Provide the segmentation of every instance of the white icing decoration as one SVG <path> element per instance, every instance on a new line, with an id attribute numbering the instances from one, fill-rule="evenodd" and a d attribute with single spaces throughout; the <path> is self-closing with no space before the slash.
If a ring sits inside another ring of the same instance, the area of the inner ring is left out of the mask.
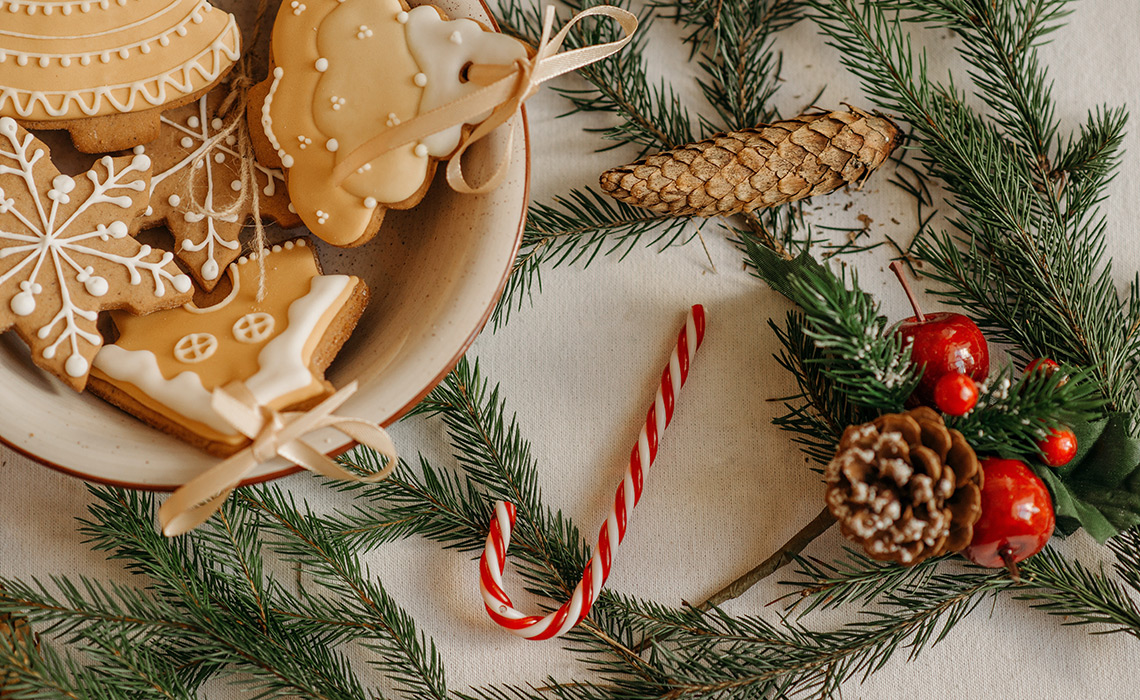
<path id="1" fill-rule="evenodd" d="M 400 11 L 396 16 L 396 21 L 402 24 L 406 24 L 409 20 L 409 13 L 405 11 Z"/>
<path id="2" fill-rule="evenodd" d="M 198 99 L 198 115 L 187 120 L 187 125 L 198 125 L 188 128 L 162 115 L 161 120 L 164 127 L 178 130 L 186 134 L 181 141 L 183 148 L 189 148 L 197 142 L 197 147 L 168 169 L 154 175 L 151 184 L 151 196 L 160 183 L 183 170 L 191 163 L 205 163 L 206 196 L 203 204 L 205 209 L 214 210 L 213 162 L 224 163 L 226 154 L 240 161 L 240 155 L 227 145 L 214 142 L 211 150 L 209 143 L 214 139 L 215 132 L 225 127 L 223 121 L 208 116 L 207 96 Z M 227 240 L 219 235 L 213 218 L 187 211 L 183 216 L 188 223 L 207 222 L 200 241 L 183 240 L 182 249 L 191 252 L 206 250 L 206 259 L 199 270 L 204 280 L 217 279 L 220 269 L 216 253 L 217 246 L 236 251 L 241 243 Z M 274 196 L 278 181 L 284 186 L 284 175 L 280 170 L 267 168 L 255 161 L 253 165 L 255 174 L 259 173 L 265 177 L 267 183 L 264 189 L 266 196 Z M 168 197 L 168 203 L 175 208 L 181 204 L 181 198 L 175 194 Z M 236 214 L 221 218 L 226 221 L 236 221 Z"/>
<path id="3" fill-rule="evenodd" d="M 330 217 L 329 213 L 323 211 L 318 209 L 315 213 L 317 217 L 318 224 L 326 224 Z"/>
<path id="4" fill-rule="evenodd" d="M 415 82 L 425 88 L 418 110 L 421 114 L 460 98 L 483 87 L 475 83 L 460 81 L 460 73 L 467 64 L 509 65 L 520 59 L 526 59 L 526 51 L 522 43 L 508 36 L 486 31 L 475 21 L 468 19 L 443 20 L 435 9 L 427 4 L 410 9 L 405 29 L 409 50 L 426 79 L 426 83 Z M 443 158 L 451 154 L 458 145 L 463 130 L 459 125 L 422 139 L 432 157 Z M 490 116 L 489 112 L 471 121 L 476 124 Z"/>
<path id="5" fill-rule="evenodd" d="M 373 197 L 369 197 L 364 199 L 363 203 L 366 208 L 372 209 L 376 208 L 378 204 L 377 200 Z"/>
<path id="6" fill-rule="evenodd" d="M 428 148 L 425 144 L 421 143 L 415 146 L 414 150 L 414 154 L 418 157 L 424 158 L 428 156 Z"/>
<path id="7" fill-rule="evenodd" d="M 205 361 L 214 355 L 218 348 L 218 340 L 214 335 L 207 333 L 191 333 L 182 337 L 176 344 L 174 348 L 174 357 L 183 364 L 194 364 Z"/>
<path id="8" fill-rule="evenodd" d="M 146 182 L 137 174 L 148 171 L 151 160 L 144 154 L 134 154 L 124 169 L 117 171 L 118 163 L 107 155 L 99 160 L 100 169 L 92 169 L 85 174 L 94 187 L 88 197 L 62 214 L 59 206 L 70 203 L 76 183 L 69 175 L 54 176 L 51 189 L 42 195 L 35 173 L 39 162 L 46 156 L 46 151 L 34 143 L 34 136 L 26 133 L 21 140 L 15 120 L 4 116 L 0 120 L 0 140 L 8 141 L 0 155 L 12 163 L 3 165 L 0 172 L 23 177 L 33 198 L 34 207 L 30 216 L 16 207 L 0 188 L 0 213 L 10 213 L 19 225 L 15 230 L 0 229 L 0 259 L 20 256 L 0 277 L 0 288 L 18 275 L 25 277 L 17 285 L 20 290 L 9 302 L 14 314 L 29 315 L 37 308 L 37 296 L 45 292 L 41 277 L 52 277 L 52 292 L 59 295 L 58 311 L 35 333 L 40 340 L 55 339 L 41 351 L 44 358 L 53 359 L 61 346 L 67 345 L 68 355 L 64 368 L 72 377 L 81 377 L 87 372 L 87 361 L 82 357 L 81 342 L 98 347 L 103 342 L 99 334 L 81 328 L 81 321 L 94 322 L 99 314 L 86 299 L 75 297 L 70 278 L 83 285 L 87 296 L 102 297 L 110 291 L 108 281 L 78 261 L 93 258 L 126 271 L 132 286 L 142 285 L 144 273 L 151 277 L 154 297 L 164 297 L 167 282 L 181 293 L 190 289 L 189 277 L 164 269 L 174 260 L 169 252 L 152 262 L 145 259 L 151 252 L 150 246 L 141 246 L 130 256 L 109 252 L 97 243 L 127 237 L 129 228 L 123 220 L 97 224 L 93 230 L 73 226 L 91 207 L 104 204 L 128 210 L 134 206 L 130 194 L 143 191 Z"/>
<path id="9" fill-rule="evenodd" d="M 168 380 L 163 376 L 154 353 L 144 350 L 130 351 L 116 345 L 103 346 L 95 357 L 94 366 L 112 379 L 133 384 L 148 396 L 186 418 L 203 424 L 224 435 L 231 436 L 239 434 L 229 424 L 211 409 L 211 393 L 205 389 L 198 374 L 187 370 Z"/>
<path id="10" fill-rule="evenodd" d="M 393 112 L 387 116 L 386 125 L 391 128 L 400 124 L 400 120 L 397 115 Z"/>
<path id="11" fill-rule="evenodd" d="M 242 343 L 253 344 L 261 343 L 271 335 L 275 327 L 276 322 L 272 315 L 264 312 L 254 312 L 245 315 L 235 322 L 232 328 L 232 334 L 237 341 Z"/>
<path id="12" fill-rule="evenodd" d="M 294 15 L 300 15 L 307 9 L 306 5 L 302 3 L 297 0 L 293 0 L 290 4 L 290 6 Z"/>
<path id="13" fill-rule="evenodd" d="M 413 79 L 416 86 L 421 87 L 427 86 L 428 81 L 428 77 L 425 73 L 421 72 L 415 75 Z"/>
<path id="14" fill-rule="evenodd" d="M 336 152 L 339 148 L 339 142 L 335 139 L 329 139 L 326 143 L 326 147 L 328 151 L 332 152 Z"/>
<path id="15" fill-rule="evenodd" d="M 317 59 L 314 65 L 315 70 L 322 73 L 328 70 L 329 63 L 327 58 L 321 58 Z"/>
<path id="16" fill-rule="evenodd" d="M 336 96 L 331 96 L 330 99 L 331 105 L 333 110 L 340 110 L 346 103 L 346 99 Z"/>
<path id="17" fill-rule="evenodd" d="M 357 38 L 362 40 L 373 36 L 373 32 L 370 28 L 365 25 L 360 25 L 357 32 Z"/>
<path id="18" fill-rule="evenodd" d="M 275 134 L 273 130 L 271 111 L 272 103 L 277 89 L 284 75 L 283 69 L 279 66 L 274 69 L 272 82 L 262 107 L 261 123 L 266 136 L 272 147 L 282 160 L 283 165 L 287 168 L 292 166 L 292 159 L 290 156 L 288 162 L 285 161 L 287 155 Z"/>
<path id="19" fill-rule="evenodd" d="M 311 368 L 304 362 L 304 347 L 320 320 L 333 305 L 349 285 L 351 278 L 341 275 L 313 277 L 309 294 L 290 304 L 286 328 L 263 347 L 258 356 L 259 371 L 245 383 L 260 405 L 267 405 L 279 398 L 299 389 L 309 386 L 313 380 Z"/>
<path id="20" fill-rule="evenodd" d="M 21 118 L 34 118 L 40 110 L 53 119 L 73 115 L 93 116 L 107 112 L 127 113 L 160 106 L 213 82 L 241 56 L 240 32 L 234 19 L 231 15 L 223 30 L 204 50 L 163 74 L 133 81 L 69 90 L 26 90 L 9 86 L 0 86 L 0 111 L 12 113 Z M 165 46 L 172 34 L 187 35 L 186 23 L 202 21 L 201 13 L 213 9 L 206 0 L 200 0 L 194 11 L 176 26 L 132 44 L 114 49 L 115 55 L 125 58 L 136 48 L 143 54 L 143 48 L 156 41 Z M 51 60 L 78 59 L 81 65 L 87 66 L 96 55 L 103 64 L 111 62 L 111 51 L 104 50 L 81 54 L 32 53 L 21 51 L 15 53 L 17 64 L 23 66 L 33 57 L 42 65 Z M 115 33 L 152 21 L 156 14 L 130 24 L 86 35 L 51 37 L 64 40 L 93 38 Z M 43 37 L 0 29 L 0 35 L 23 39 L 43 39 Z M 160 13 L 176 9 L 183 3 L 169 2 Z"/>

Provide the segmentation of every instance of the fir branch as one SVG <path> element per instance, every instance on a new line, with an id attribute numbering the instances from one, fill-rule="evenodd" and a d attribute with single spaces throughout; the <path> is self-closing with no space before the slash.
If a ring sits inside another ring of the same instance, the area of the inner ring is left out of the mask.
<path id="1" fill-rule="evenodd" d="M 552 204 L 533 204 L 529 209 L 520 249 L 512 268 L 509 280 L 492 317 L 492 323 L 496 329 L 506 324 L 512 313 L 537 291 L 541 291 L 543 267 L 556 268 L 564 264 L 588 267 L 600 255 L 615 255 L 622 260 L 639 244 L 664 250 L 673 246 L 686 244 L 699 234 L 705 220 L 698 220 L 695 227 L 690 227 L 691 218 L 665 217 L 644 209 L 636 208 L 600 193 L 591 188 L 573 189 L 567 195 L 554 197 Z"/>
<path id="2" fill-rule="evenodd" d="M 641 25 L 637 35 L 621 52 L 602 61 L 579 69 L 576 74 L 590 84 L 587 88 L 556 87 L 552 89 L 569 100 L 572 112 L 582 111 L 611 113 L 621 117 L 621 123 L 610 127 L 587 130 L 600 133 L 601 139 L 614 142 L 614 147 L 624 144 L 635 144 L 645 152 L 652 149 L 667 149 L 695 140 L 689 114 L 670 84 L 664 80 L 652 85 L 648 78 L 648 62 L 643 53 L 653 18 L 652 10 L 648 8 L 639 17 Z M 499 0 L 497 19 L 502 31 L 537 46 L 542 29 L 542 17 L 539 3 L 527 3 L 523 0 Z M 569 34 L 565 46 L 570 49 L 620 39 L 620 31 L 612 22 L 600 21 L 579 23 Z M 564 3 L 573 13 L 603 3 L 599 0 L 569 0 Z M 604 3 L 629 9 L 629 0 Z"/>
<path id="3" fill-rule="evenodd" d="M 1035 458 L 1041 455 L 1037 444 L 1053 430 L 1086 422 L 1100 415 L 1104 403 L 1090 371 L 1064 367 L 1053 373 L 1041 371 L 1027 373 L 1014 381 L 1008 366 L 989 379 L 981 389 L 976 407 L 964 417 L 947 417 L 947 425 L 962 432 L 979 453 L 997 453 L 1012 457 Z"/>
<path id="4" fill-rule="evenodd" d="M 951 25 L 964 39 L 962 52 L 978 74 L 976 95 L 991 109 L 990 122 L 975 112 L 953 82 L 935 83 L 926 76 L 925 59 L 914 55 L 901 19 L 890 19 L 883 4 L 861 0 L 812 0 L 815 20 L 879 106 L 909 120 L 929 174 L 942 180 L 953 197 L 955 232 L 925 238 L 914 247 L 933 279 L 944 287 L 935 293 L 969 311 L 983 329 L 1013 346 L 1018 360 L 1046 357 L 1092 369 L 1108 409 L 1135 414 L 1138 409 L 1135 363 L 1137 338 L 1130 331 L 1131 313 L 1116 293 L 1109 265 L 1103 260 L 1105 223 L 1095 207 L 1116 164 L 1123 111 L 1095 113 L 1079 139 L 1080 154 L 1058 152 L 1046 71 L 1036 57 L 1036 46 L 1054 27 L 1066 4 L 1057 0 L 981 4 L 952 0 L 896 0 L 889 7 L 915 13 L 915 21 Z M 1090 155 L 1093 176 L 1059 194 L 1051 162 L 1075 165 L 1084 161 Z"/>
<path id="5" fill-rule="evenodd" d="M 802 0 L 659 0 L 653 4 L 658 8 L 673 10 L 673 19 L 690 30 L 685 40 L 699 56 L 698 63 L 706 77 L 697 79 L 702 92 L 719 117 L 717 122 L 701 116 L 702 129 L 705 136 L 719 132 L 749 128 L 772 121 L 778 113 L 770 103 L 779 86 L 779 77 L 782 66 L 782 55 L 773 48 L 774 35 L 798 22 L 803 17 L 805 5 Z"/>
<path id="6" fill-rule="evenodd" d="M 860 288 L 854 272 L 849 277 L 844 269 L 837 276 L 828 267 L 818 264 L 805 252 L 791 262 L 784 260 L 745 237 L 744 241 L 755 274 L 804 310 L 804 332 L 813 342 L 820 353 L 809 362 L 821 365 L 823 373 L 853 404 L 882 411 L 899 410 L 914 390 L 919 378 L 918 368 L 911 364 L 909 351 L 900 335 L 887 332 L 887 319 L 878 313 L 878 304 Z"/>

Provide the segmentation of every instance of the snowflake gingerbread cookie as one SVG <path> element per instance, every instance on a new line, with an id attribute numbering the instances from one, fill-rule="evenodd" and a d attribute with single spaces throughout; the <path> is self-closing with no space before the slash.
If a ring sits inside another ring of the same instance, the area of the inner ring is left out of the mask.
<path id="1" fill-rule="evenodd" d="M 192 101 L 221 79 L 241 55 L 241 34 L 233 16 L 212 6 L 208 0 L 0 0 L 0 115 L 16 118 L 27 128 L 68 129 L 77 148 L 90 154 L 121 150 L 158 138 L 160 111 Z"/>
<path id="2" fill-rule="evenodd" d="M 357 246 L 376 235 L 386 209 L 407 209 L 417 204 L 427 192 L 437 162 L 456 152 L 466 126 L 456 126 L 384 154 L 338 184 L 332 176 L 333 168 L 357 147 L 384 130 L 470 94 L 481 86 L 464 80 L 464 70 L 471 64 L 510 66 L 529 55 L 524 44 L 467 19 L 449 20 L 429 4 L 410 9 L 399 0 L 309 0 L 282 4 L 273 29 L 271 78 L 254 89 L 248 117 L 260 161 L 284 166 L 290 195 L 298 214 L 315 235 L 337 246 Z"/>
<path id="3" fill-rule="evenodd" d="M 33 361 L 79 391 L 85 387 L 91 361 L 104 341 L 95 326 L 100 310 L 124 308 L 134 313 L 146 313 L 182 304 L 191 298 L 192 281 L 176 267 L 171 254 L 142 245 L 129 235 L 132 220 L 146 207 L 150 173 L 150 160 L 144 154 L 120 158 L 103 157 L 85 175 L 75 178 L 60 173 L 53 165 L 48 148 L 9 117 L 0 117 L 0 332 L 12 327 L 31 348 Z"/>
<path id="4" fill-rule="evenodd" d="M 275 246 L 266 253 L 265 278 L 267 293 L 262 301 L 257 300 L 260 266 L 255 254 L 230 265 L 227 275 L 233 285 L 224 299 L 204 308 L 192 304 L 142 317 L 118 313 L 111 315 L 119 335 L 116 341 L 103 347 L 95 359 L 89 389 L 139 419 L 217 455 L 227 456 L 243 448 L 249 441 L 213 410 L 211 400 L 213 390 L 242 382 L 259 405 L 274 410 L 308 407 L 333 392 L 323 373 L 352 331 L 368 300 L 368 287 L 356 276 L 321 274 L 315 253 L 302 239 Z"/>
<path id="5" fill-rule="evenodd" d="M 191 103 L 163 114 L 161 134 L 157 142 L 135 150 L 150 155 L 154 167 L 150 203 L 138 224 L 144 229 L 165 223 L 174 236 L 176 256 L 182 261 L 202 288 L 212 290 L 222 277 L 221 272 L 241 255 L 240 233 L 253 214 L 253 198 L 257 196 L 261 216 L 288 229 L 300 225 L 301 221 L 291 209 L 282 171 L 252 163 L 252 180 L 243 199 L 242 164 L 236 133 L 226 136 L 220 143 L 215 137 L 242 115 L 231 116 L 228 123 L 216 114 L 229 91 L 224 85 Z M 208 216 L 200 210 L 220 212 L 219 216 Z M 240 201 L 242 206 L 230 212 Z"/>

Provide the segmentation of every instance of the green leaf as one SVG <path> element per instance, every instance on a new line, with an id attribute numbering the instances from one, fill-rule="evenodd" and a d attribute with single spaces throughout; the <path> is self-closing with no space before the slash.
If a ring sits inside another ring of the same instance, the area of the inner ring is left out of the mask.
<path id="1" fill-rule="evenodd" d="M 1070 464 L 1056 470 L 1037 464 L 1033 467 L 1052 492 L 1059 531 L 1066 536 L 1082 526 L 1100 543 L 1124 530 L 1140 524 L 1140 439 L 1130 433 L 1130 414 L 1117 412 L 1101 419 L 1072 426 L 1079 445 L 1078 454 Z"/>
<path id="2" fill-rule="evenodd" d="M 769 248 L 761 245 L 748 235 L 741 237 L 755 274 L 774 290 L 795 303 L 800 304 L 800 298 L 793 284 L 794 280 L 803 278 L 813 272 L 817 274 L 832 276 L 831 272 L 812 257 L 806 250 L 793 259 L 787 259 Z"/>

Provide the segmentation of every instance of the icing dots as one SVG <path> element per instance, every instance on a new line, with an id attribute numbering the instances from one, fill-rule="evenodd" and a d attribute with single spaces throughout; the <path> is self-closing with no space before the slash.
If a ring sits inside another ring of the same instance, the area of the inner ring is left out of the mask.
<path id="1" fill-rule="evenodd" d="M 263 217 L 294 224 L 295 219 L 284 210 L 287 199 L 283 173 L 254 162 L 252 170 L 251 194 L 238 212 L 225 213 L 240 199 L 243 188 L 241 158 L 228 138 L 218 141 L 217 136 L 227 125 L 213 114 L 226 97 L 227 88 L 223 86 L 191 103 L 162 114 L 159 140 L 155 146 L 155 173 L 151 183 L 151 207 L 141 225 L 147 228 L 165 222 L 174 236 L 177 256 L 184 262 L 205 289 L 211 290 L 221 278 L 221 271 L 240 254 L 239 237 L 243 226 L 252 213 L 252 194 L 260 193 L 259 207 Z"/>
<path id="2" fill-rule="evenodd" d="M 216 388 L 243 381 L 260 404 L 277 411 L 324 395 L 328 385 L 313 367 L 314 354 L 329 346 L 323 340 L 329 327 L 343 322 L 362 283 L 355 277 L 319 274 L 314 253 L 303 244 L 293 243 L 273 247 L 264 280 L 270 292 L 264 301 L 257 301 L 258 266 L 234 264 L 228 267 L 234 290 L 219 303 L 203 309 L 192 304 L 142 317 L 116 311 L 112 317 L 119 334 L 116 343 L 105 347 L 94 359 L 95 371 L 117 391 L 128 395 L 163 418 L 160 427 L 176 426 L 213 442 L 240 443 L 243 439 L 212 411 L 210 395 Z"/>
<path id="3" fill-rule="evenodd" d="M 241 55 L 241 35 L 233 16 L 214 9 L 207 0 L 169 0 L 161 4 L 140 2 L 116 3 L 97 16 L 79 16 L 68 20 L 72 7 L 82 8 L 92 3 L 9 3 L 8 7 L 43 8 L 45 17 L 57 9 L 63 17 L 49 21 L 29 12 L 4 13 L 0 26 L 0 114 L 31 120 L 66 120 L 146 110 L 162 106 L 213 84 Z"/>
<path id="4" fill-rule="evenodd" d="M 57 172 L 47 159 L 47 148 L 8 117 L 0 117 L 0 209 L 12 215 L 0 222 L 0 300 L 0 331 L 15 325 L 29 341 L 36 362 L 82 390 L 91 359 L 103 342 L 95 324 L 103 304 L 123 305 L 123 294 L 129 295 L 133 307 L 143 312 L 164 308 L 183 301 L 192 284 L 173 264 L 173 255 L 139 244 L 130 236 L 127 222 L 143 209 L 151 159 L 141 150 L 122 158 L 101 157 L 87 174 L 78 179 Z M 109 278 L 125 280 L 114 297 Z M 6 191 L 28 192 L 20 201 L 5 196 Z"/>

